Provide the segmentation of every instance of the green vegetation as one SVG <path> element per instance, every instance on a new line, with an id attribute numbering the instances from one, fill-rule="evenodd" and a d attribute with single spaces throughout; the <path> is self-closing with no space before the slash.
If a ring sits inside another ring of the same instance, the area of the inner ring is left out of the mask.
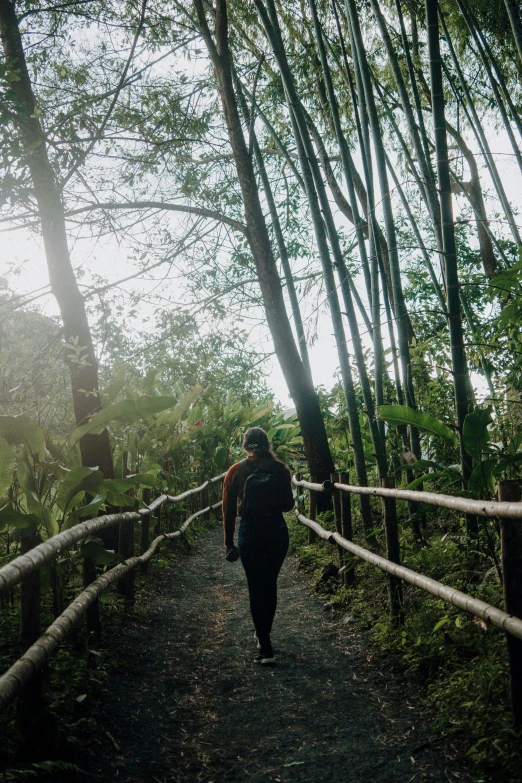
<path id="1" fill-rule="evenodd" d="M 132 509 L 165 491 L 175 494 L 225 470 L 239 456 L 241 433 L 253 423 L 267 429 L 279 456 L 318 483 L 342 469 L 354 484 L 397 486 L 487 500 L 496 498 L 501 480 L 520 481 L 522 466 L 522 241 L 517 200 L 522 169 L 522 24 L 516 0 L 288 0 L 192 0 L 90 0 L 79 2 L 0 0 L 0 98 L 0 221 L 8 239 L 17 231 L 35 252 L 29 263 L 18 261 L 15 242 L 5 251 L 0 290 L 0 567 L 47 537 L 111 509 Z M 444 733 L 457 732 L 483 775 L 516 776 L 515 736 L 507 709 L 505 645 L 501 635 L 406 587 L 404 624 L 397 627 L 387 619 L 386 579 L 359 564 L 357 586 L 349 591 L 330 584 L 332 606 L 348 606 L 383 656 L 426 682 L 426 696 Z M 405 506 L 361 496 L 352 502 L 356 538 L 430 576 L 503 607 L 501 531 L 497 521 L 459 515 L 418 502 Z M 103 537 L 65 555 L 43 571 L 43 623 L 59 615 L 79 586 L 84 561 L 95 558 L 99 572 L 114 565 L 122 556 Z M 18 655 L 15 629 L 18 592 L 1 596 L 1 664 L 8 666 Z M 286 416 L 263 374 L 272 358 L 278 362 L 295 413 Z M 294 530 L 300 561 L 312 571 L 334 556 L 325 546 L 306 546 Z M 66 672 L 71 648 L 88 644 L 78 630 L 58 655 L 58 672 Z M 48 285 L 29 287 L 31 268 L 47 264 Z M 317 496 L 318 517 L 330 521 L 331 497 Z M 399 531 L 385 543 L 383 529 L 398 513 Z M 169 515 L 173 527 L 192 510 L 187 503 Z M 330 349 L 337 355 L 325 370 Z"/>

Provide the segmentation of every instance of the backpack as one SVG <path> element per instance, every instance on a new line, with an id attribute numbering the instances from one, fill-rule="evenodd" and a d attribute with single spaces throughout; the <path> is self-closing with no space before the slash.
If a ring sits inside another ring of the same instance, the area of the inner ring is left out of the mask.
<path id="1" fill-rule="evenodd" d="M 244 485 L 241 515 L 247 522 L 261 523 L 279 520 L 282 511 L 281 486 L 272 467 L 264 470 L 254 467 L 250 461 L 246 459 L 240 462 L 249 474 Z"/>

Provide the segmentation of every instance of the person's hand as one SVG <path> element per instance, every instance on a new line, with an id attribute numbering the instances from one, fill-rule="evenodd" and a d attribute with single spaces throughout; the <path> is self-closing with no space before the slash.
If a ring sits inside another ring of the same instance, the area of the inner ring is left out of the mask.
<path id="1" fill-rule="evenodd" d="M 236 546 L 233 546 L 228 548 L 226 553 L 225 558 L 228 562 L 235 562 L 238 560 L 239 556 L 239 552 Z"/>

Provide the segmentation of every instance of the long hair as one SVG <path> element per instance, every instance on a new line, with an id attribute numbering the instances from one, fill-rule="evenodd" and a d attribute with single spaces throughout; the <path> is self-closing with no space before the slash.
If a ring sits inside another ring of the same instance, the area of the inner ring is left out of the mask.
<path id="1" fill-rule="evenodd" d="M 248 451 L 253 452 L 256 457 L 266 457 L 275 460 L 276 458 L 271 448 L 271 445 L 266 432 L 261 427 L 250 427 L 245 433 L 243 440 L 243 448 Z"/>

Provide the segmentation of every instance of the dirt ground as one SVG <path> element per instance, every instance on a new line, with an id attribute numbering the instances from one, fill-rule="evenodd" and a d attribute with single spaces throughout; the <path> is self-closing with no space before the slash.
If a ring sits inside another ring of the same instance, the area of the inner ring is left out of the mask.
<path id="1" fill-rule="evenodd" d="M 224 562 L 221 531 L 215 529 L 200 540 L 192 554 L 181 557 L 173 568 L 156 573 L 149 582 L 146 602 L 129 621 L 119 652 L 120 666 L 98 699 L 91 722 L 94 727 L 90 741 L 76 759 L 84 774 L 77 781 L 121 781 L 125 783 L 323 783 L 412 783 L 472 780 L 455 748 L 448 747 L 430 733 L 413 690 L 402 679 L 390 678 L 373 658 L 366 639 L 337 617 L 333 617 L 312 593 L 309 577 L 297 571 L 294 558 L 288 558 L 280 575 L 279 604 L 273 635 L 278 664 L 272 668 L 254 665 L 255 646 L 242 564 Z"/>

